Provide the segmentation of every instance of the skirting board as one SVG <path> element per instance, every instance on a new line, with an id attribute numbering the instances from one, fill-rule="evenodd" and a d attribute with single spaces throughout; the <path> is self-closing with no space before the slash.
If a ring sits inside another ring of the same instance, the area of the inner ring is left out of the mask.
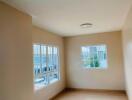
<path id="1" fill-rule="evenodd" d="M 70 91 L 80 91 L 93 92 L 104 92 L 107 93 L 105 92 L 110 93 L 114 94 L 112 93 L 117 94 L 126 94 L 127 95 L 125 90 L 112 90 L 98 89 L 87 89 L 73 88 L 65 88 L 65 89 L 61 91 L 61 92 L 50 99 L 51 100 L 52 100 L 62 93 Z"/>

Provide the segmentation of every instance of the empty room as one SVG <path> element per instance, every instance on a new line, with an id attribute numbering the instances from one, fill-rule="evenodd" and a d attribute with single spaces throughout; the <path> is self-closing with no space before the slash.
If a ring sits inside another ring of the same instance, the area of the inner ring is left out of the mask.
<path id="1" fill-rule="evenodd" d="M 0 0 L 0 100 L 132 100 L 132 0 Z"/>

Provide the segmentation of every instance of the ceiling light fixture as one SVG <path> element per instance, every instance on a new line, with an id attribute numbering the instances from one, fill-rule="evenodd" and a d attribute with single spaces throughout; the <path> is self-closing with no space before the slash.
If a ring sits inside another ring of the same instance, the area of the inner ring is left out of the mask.
<path id="1" fill-rule="evenodd" d="M 85 28 L 91 28 L 93 24 L 91 23 L 84 23 L 80 25 L 80 27 Z"/>

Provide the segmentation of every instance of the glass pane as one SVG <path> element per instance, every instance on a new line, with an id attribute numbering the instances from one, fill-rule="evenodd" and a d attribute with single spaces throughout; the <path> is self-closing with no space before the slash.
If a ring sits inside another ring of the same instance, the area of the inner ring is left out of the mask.
<path id="1" fill-rule="evenodd" d="M 41 45 L 41 61 L 42 69 L 42 73 L 46 73 L 47 69 L 46 64 L 47 60 L 46 59 L 46 46 L 45 45 Z"/>
<path id="2" fill-rule="evenodd" d="M 52 69 L 53 63 L 52 60 L 53 62 L 52 57 L 52 47 L 50 46 L 48 46 L 48 71 L 51 71 Z"/>
<path id="3" fill-rule="evenodd" d="M 40 64 L 40 45 L 34 45 L 33 48 L 34 60 L 34 64 Z"/>
<path id="4" fill-rule="evenodd" d="M 57 72 L 58 68 L 58 51 L 56 47 L 53 47 L 53 59 L 54 57 L 53 66 L 53 70 L 56 70 Z"/>
<path id="5" fill-rule="evenodd" d="M 49 81 L 50 83 L 54 83 L 54 82 L 58 81 L 58 73 L 56 72 L 57 73 L 53 72 L 49 74 Z"/>
<path id="6" fill-rule="evenodd" d="M 48 85 L 48 78 L 46 74 L 43 74 L 42 77 L 35 80 L 35 90 L 36 90 Z"/>
<path id="7" fill-rule="evenodd" d="M 82 60 L 85 68 L 106 68 L 107 66 L 107 56 L 106 58 L 107 54 L 107 50 L 106 45 L 99 45 L 97 46 L 84 46 L 81 48 L 82 52 Z"/>
<path id="8" fill-rule="evenodd" d="M 40 66 L 40 45 L 34 45 L 33 48 L 33 56 L 34 70 L 34 77 L 35 79 L 38 78 L 41 71 Z"/>

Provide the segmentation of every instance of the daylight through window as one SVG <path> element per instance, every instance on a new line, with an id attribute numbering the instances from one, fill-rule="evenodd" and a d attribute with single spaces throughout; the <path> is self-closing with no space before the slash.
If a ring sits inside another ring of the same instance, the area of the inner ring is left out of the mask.
<path id="1" fill-rule="evenodd" d="M 82 58 L 83 66 L 86 68 L 93 68 L 102 69 L 107 68 L 107 50 L 106 45 L 99 45 L 95 46 L 82 46 L 81 48 L 82 54 Z"/>
<path id="2" fill-rule="evenodd" d="M 55 46 L 46 45 L 40 44 L 34 44 L 33 47 L 33 55 L 34 71 L 34 80 L 35 90 L 43 87 L 44 86 L 48 86 L 46 85 L 51 84 L 59 80 L 59 51 L 57 47 Z"/>

